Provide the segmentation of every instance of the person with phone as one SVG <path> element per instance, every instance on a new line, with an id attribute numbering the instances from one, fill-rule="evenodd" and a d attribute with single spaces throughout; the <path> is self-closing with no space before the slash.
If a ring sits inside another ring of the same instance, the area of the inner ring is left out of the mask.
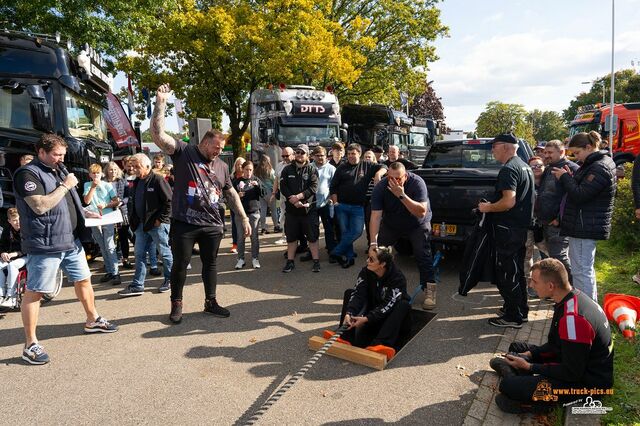
<path id="1" fill-rule="evenodd" d="M 113 333 L 119 328 L 98 314 L 95 305 L 94 294 L 91 282 L 91 274 L 80 238 L 85 232 L 84 217 L 96 217 L 97 214 L 84 210 L 76 188 L 78 180 L 73 173 L 68 173 L 63 163 L 68 143 L 62 138 L 53 134 L 43 134 L 36 144 L 37 158 L 16 171 L 14 182 L 17 209 L 19 213 L 22 242 L 22 252 L 28 255 L 27 266 L 28 277 L 21 307 L 26 342 L 21 358 L 30 364 L 39 365 L 48 363 L 50 358 L 36 337 L 40 300 L 43 294 L 54 291 L 58 269 L 62 268 L 70 282 L 74 284 L 76 294 L 83 306 L 86 316 L 84 331 L 88 333 Z"/>

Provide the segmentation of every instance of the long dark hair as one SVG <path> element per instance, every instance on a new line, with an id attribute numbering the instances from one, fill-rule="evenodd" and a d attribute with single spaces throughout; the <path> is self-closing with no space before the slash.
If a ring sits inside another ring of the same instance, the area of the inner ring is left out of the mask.
<path id="1" fill-rule="evenodd" d="M 257 177 L 263 180 L 265 179 L 269 179 L 273 170 L 270 159 L 267 155 L 262 155 L 259 160 L 258 164 L 254 172 Z"/>
<path id="2" fill-rule="evenodd" d="M 571 139 L 569 143 L 569 148 L 585 148 L 588 146 L 599 148 L 601 142 L 601 138 L 599 132 L 593 131 L 587 132 L 582 132 L 575 134 Z"/>

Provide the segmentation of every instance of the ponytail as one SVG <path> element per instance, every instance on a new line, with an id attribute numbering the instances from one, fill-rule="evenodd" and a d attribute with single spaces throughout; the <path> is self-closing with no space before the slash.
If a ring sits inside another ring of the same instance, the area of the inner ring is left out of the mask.
<path id="1" fill-rule="evenodd" d="M 601 141 L 601 138 L 599 133 L 593 130 L 587 133 L 582 132 L 575 134 L 571 139 L 569 143 L 569 148 L 585 148 L 589 146 L 599 149 Z"/>

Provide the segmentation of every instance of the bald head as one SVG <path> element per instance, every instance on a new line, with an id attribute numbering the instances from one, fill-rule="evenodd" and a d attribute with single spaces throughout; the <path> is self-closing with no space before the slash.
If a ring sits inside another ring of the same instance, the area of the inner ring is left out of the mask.
<path id="1" fill-rule="evenodd" d="M 400 151 L 398 146 L 393 145 L 388 147 L 388 157 L 391 162 L 397 161 L 399 158 Z"/>

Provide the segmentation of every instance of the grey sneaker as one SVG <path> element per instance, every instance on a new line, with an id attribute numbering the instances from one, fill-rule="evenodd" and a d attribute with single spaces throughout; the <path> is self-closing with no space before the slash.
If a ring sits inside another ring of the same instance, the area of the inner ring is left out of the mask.
<path id="1" fill-rule="evenodd" d="M 171 289 L 171 284 L 170 279 L 165 279 L 161 286 L 158 288 L 158 292 L 160 293 L 164 293 L 170 291 Z"/>
<path id="2" fill-rule="evenodd" d="M 50 361 L 49 357 L 42 346 L 37 343 L 33 343 L 27 348 L 23 348 L 22 359 L 28 363 L 34 365 L 42 365 L 47 363 Z"/>
<path id="3" fill-rule="evenodd" d="M 84 330 L 87 333 L 111 333 L 115 332 L 119 329 L 116 325 L 111 323 L 102 317 L 98 317 L 95 321 L 85 325 Z"/>
<path id="4" fill-rule="evenodd" d="M 143 289 L 134 288 L 130 286 L 129 286 L 122 290 L 117 293 L 120 297 L 124 298 L 125 297 L 139 296 L 144 293 Z"/>

